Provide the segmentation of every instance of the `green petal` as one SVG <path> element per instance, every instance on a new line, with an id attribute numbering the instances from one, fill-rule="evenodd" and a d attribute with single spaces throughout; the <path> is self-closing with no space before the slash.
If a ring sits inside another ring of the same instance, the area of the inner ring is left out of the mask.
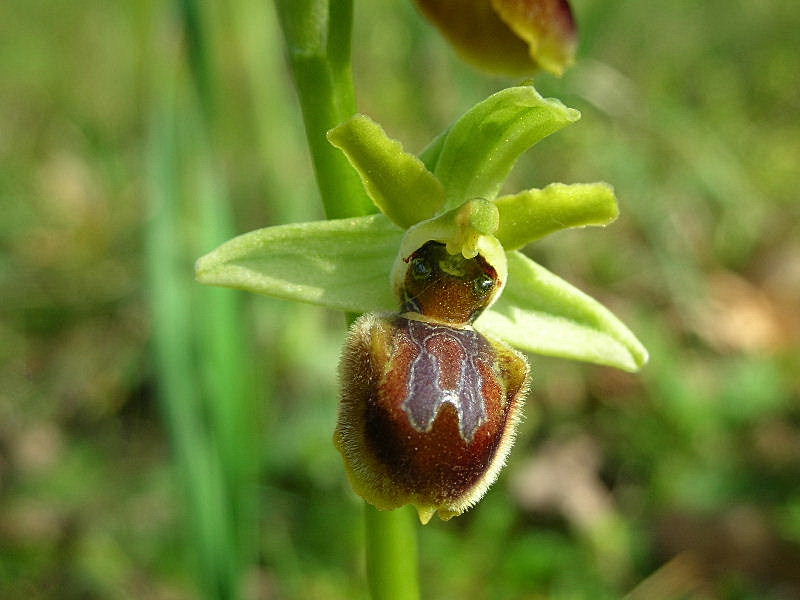
<path id="1" fill-rule="evenodd" d="M 509 279 L 505 291 L 496 304 L 476 321 L 476 328 L 487 335 L 502 339 L 520 349 L 535 353 L 557 356 L 612 366 L 629 371 L 636 371 L 648 361 L 648 352 L 626 326 L 619 321 L 610 311 L 593 299 L 518 252 L 508 252 Z"/>
<path id="2" fill-rule="evenodd" d="M 493 200 L 496 196 L 518 157 L 527 149 L 548 135 L 577 120 L 581 114 L 576 110 L 568 108 L 557 100 L 542 98 L 532 86 L 522 86 L 502 90 L 475 106 L 459 119 L 447 136 L 433 171 L 444 186 L 446 193 L 446 210 L 455 207 L 467 200 L 478 198 Z"/>
<path id="3" fill-rule="evenodd" d="M 307 302 L 352 312 L 396 310 L 398 303 L 391 294 L 389 274 L 404 232 L 382 215 L 372 215 L 365 217 L 284 225 L 257 230 L 234 238 L 198 260 L 195 267 L 197 280 L 201 283 L 236 288 L 286 299 Z"/>
<path id="4" fill-rule="evenodd" d="M 591 225 L 606 225 L 618 217 L 618 208 L 613 188 L 606 183 L 576 184 L 568 185 L 554 182 L 543 189 L 533 189 L 510 196 L 504 196 L 495 200 L 500 216 L 500 226 L 496 235 L 506 249 L 511 250 L 522 247 L 528 243 L 561 229 Z"/>
<path id="5" fill-rule="evenodd" d="M 420 221 L 433 217 L 444 205 L 444 189 L 437 179 L 415 155 L 405 152 L 400 143 L 388 137 L 382 127 L 364 115 L 356 115 L 344 123 L 328 132 L 328 139 L 335 146 L 343 151 L 360 176 L 369 195 L 381 211 L 399 226 L 406 228 Z"/>

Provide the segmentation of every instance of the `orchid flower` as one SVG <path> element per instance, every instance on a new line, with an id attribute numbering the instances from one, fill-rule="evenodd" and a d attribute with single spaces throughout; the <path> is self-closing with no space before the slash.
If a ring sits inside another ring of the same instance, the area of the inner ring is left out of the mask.
<path id="1" fill-rule="evenodd" d="M 525 85 L 502 90 L 469 110 L 418 157 L 406 151 L 370 118 L 358 114 L 328 133 L 329 141 L 345 153 L 379 212 L 370 216 L 274 226 L 250 232 L 228 241 L 196 262 L 196 278 L 202 283 L 230 287 L 355 313 L 369 313 L 354 325 L 347 339 L 342 366 L 342 401 L 336 439 L 354 489 L 368 501 L 385 510 L 414 503 L 425 523 L 435 511 L 444 519 L 460 513 L 480 499 L 503 465 L 529 379 L 527 364 L 517 350 L 592 362 L 635 372 L 648 360 L 647 351 L 628 328 L 601 304 L 519 252 L 527 244 L 564 228 L 609 224 L 619 215 L 613 189 L 606 183 L 552 185 L 497 197 L 518 156 L 538 141 L 579 119 L 579 113 Z M 387 449 L 387 439 L 411 440 Z M 470 473 L 457 481 L 446 473 Z M 382 417 L 368 416 L 380 404 Z M 475 469 L 463 462 L 477 461 Z"/>

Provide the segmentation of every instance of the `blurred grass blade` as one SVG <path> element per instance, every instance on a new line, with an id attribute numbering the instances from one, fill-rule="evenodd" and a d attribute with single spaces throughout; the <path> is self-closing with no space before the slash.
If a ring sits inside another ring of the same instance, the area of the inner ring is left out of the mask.
<path id="1" fill-rule="evenodd" d="M 274 4 L 257 0 L 245 0 L 228 6 L 235 23 L 234 38 L 239 46 L 241 61 L 247 70 L 247 81 L 261 164 L 265 172 L 284 175 L 267 177 L 263 181 L 263 196 L 269 204 L 271 217 L 275 223 L 291 223 L 305 220 L 318 209 L 315 181 L 310 177 L 291 176 L 296 165 L 307 153 L 302 127 L 293 110 L 294 91 L 285 67 L 281 35 Z"/>
<path id="2" fill-rule="evenodd" d="M 196 306 L 197 361 L 205 392 L 203 399 L 209 420 L 208 445 L 221 467 L 226 501 L 223 517 L 231 536 L 226 550 L 235 570 L 231 584 L 234 593 L 241 583 L 242 574 L 255 555 L 259 516 L 257 483 L 260 463 L 262 415 L 255 392 L 255 376 L 247 344 L 240 296 L 229 290 L 211 290 L 195 288 Z M 182 152 L 188 164 L 186 172 L 196 210 L 198 238 L 190 253 L 194 256 L 214 247 L 234 234 L 224 178 L 212 149 L 219 141 L 214 83 L 216 80 L 213 58 L 211 19 L 206 6 L 194 0 L 181 0 L 184 30 L 188 48 L 196 102 L 185 111 L 187 131 Z"/>
<path id="3" fill-rule="evenodd" d="M 177 177 L 177 148 L 175 136 L 175 107 L 163 97 L 158 100 L 150 130 L 148 154 L 148 179 L 152 216 L 148 223 L 146 249 L 151 295 L 150 302 L 153 319 L 153 336 L 160 401 L 171 437 L 179 474 L 185 489 L 188 506 L 186 521 L 197 557 L 197 577 L 206 598 L 218 598 L 220 590 L 231 593 L 235 587 L 235 572 L 228 552 L 231 542 L 225 518 L 225 498 L 219 462 L 208 447 L 201 410 L 198 376 L 192 359 L 194 342 L 191 315 L 191 292 L 185 271 L 187 263 L 181 242 L 178 207 L 180 195 Z M 166 96 L 171 92 L 162 88 L 162 94 Z"/>
<path id="4" fill-rule="evenodd" d="M 242 299 L 239 293 L 231 290 L 202 288 L 194 287 L 197 308 L 195 322 L 199 368 L 206 393 L 203 397 L 210 428 L 208 441 L 220 461 L 228 500 L 226 517 L 234 534 L 230 551 L 232 557 L 236 557 L 239 569 L 243 569 L 253 560 L 257 538 L 259 506 L 257 485 L 262 447 L 263 409 L 256 391 L 256 378 L 243 320 Z M 192 257 L 232 236 L 231 218 L 223 179 L 206 142 L 202 123 L 196 121 L 196 135 L 191 137 L 184 153 L 193 155 L 195 167 L 190 169 L 196 180 L 194 186 L 199 228 L 198 251 L 192 250 Z M 191 278 L 190 270 L 181 274 Z"/>
<path id="5" fill-rule="evenodd" d="M 148 153 L 148 177 L 153 219 L 148 223 L 148 252 L 158 379 L 162 406 L 175 451 L 177 466 L 186 491 L 188 529 L 197 559 L 195 576 L 204 598 L 238 598 L 244 570 L 254 557 L 258 515 L 257 479 L 259 470 L 261 422 L 253 391 L 255 379 L 247 351 L 240 301 L 232 291 L 202 289 L 191 281 L 192 257 L 231 236 L 230 216 L 226 205 L 223 181 L 210 150 L 214 115 L 207 39 L 203 34 L 204 12 L 198 3 L 188 0 L 180 4 L 193 79 L 185 79 L 176 59 L 154 61 L 150 72 L 153 100 L 153 116 Z M 193 82 L 191 93 L 183 94 L 186 82 Z"/>

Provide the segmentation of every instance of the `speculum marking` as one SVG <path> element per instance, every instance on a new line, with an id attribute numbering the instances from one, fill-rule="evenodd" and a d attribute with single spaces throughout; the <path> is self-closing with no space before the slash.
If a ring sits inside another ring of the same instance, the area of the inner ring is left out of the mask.
<path id="1" fill-rule="evenodd" d="M 455 409 L 458 417 L 460 435 L 466 442 L 471 443 L 479 427 L 487 420 L 486 405 L 483 396 L 484 381 L 478 366 L 481 357 L 488 349 L 488 342 L 478 333 L 470 329 L 460 329 L 418 320 L 401 318 L 401 326 L 407 330 L 410 342 L 415 346 L 417 353 L 411 364 L 408 377 L 408 394 L 402 405 L 413 427 L 422 432 L 430 431 L 438 413 L 444 404 L 450 403 Z"/>

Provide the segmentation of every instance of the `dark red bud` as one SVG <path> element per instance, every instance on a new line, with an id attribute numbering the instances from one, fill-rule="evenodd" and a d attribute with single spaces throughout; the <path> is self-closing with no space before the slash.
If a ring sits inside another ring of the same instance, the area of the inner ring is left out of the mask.
<path id="1" fill-rule="evenodd" d="M 422 11 L 442 32 L 466 60 L 490 72 L 511 75 L 529 74 L 541 68 L 560 75 L 573 63 L 577 42 L 576 27 L 568 0 L 415 0 Z"/>

